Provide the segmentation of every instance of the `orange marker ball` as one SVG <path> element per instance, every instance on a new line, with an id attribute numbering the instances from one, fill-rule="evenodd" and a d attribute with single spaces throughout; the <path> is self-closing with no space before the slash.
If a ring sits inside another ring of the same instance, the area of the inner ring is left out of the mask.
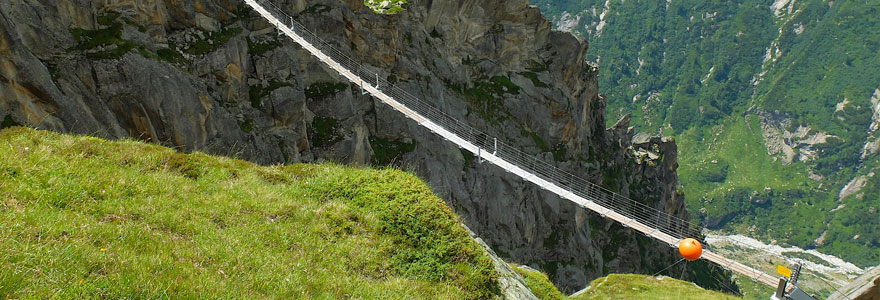
<path id="1" fill-rule="evenodd" d="M 681 256 L 689 261 L 693 261 L 699 259 L 702 253 L 702 247 L 700 243 L 696 240 L 692 238 L 684 238 L 679 244 L 679 252 Z"/>

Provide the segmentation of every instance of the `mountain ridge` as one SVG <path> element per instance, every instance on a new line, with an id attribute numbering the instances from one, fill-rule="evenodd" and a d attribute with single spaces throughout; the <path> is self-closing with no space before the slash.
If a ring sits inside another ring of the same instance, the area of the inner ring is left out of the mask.
<path id="1" fill-rule="evenodd" d="M 880 64 L 877 53 L 876 3 L 853 1 L 755 1 L 711 2 L 689 1 L 642 3 L 638 1 L 534 0 L 535 4 L 559 27 L 573 32 L 591 43 L 590 59 L 599 60 L 601 84 L 607 93 L 610 114 L 633 113 L 633 124 L 644 131 L 674 135 L 679 144 L 683 190 L 689 195 L 688 206 L 695 219 L 712 228 L 760 237 L 764 240 L 817 249 L 849 260 L 864 268 L 880 262 L 880 225 L 874 217 L 880 204 L 873 198 L 878 182 L 873 175 L 877 168 L 875 128 L 880 79 L 874 71 Z"/>

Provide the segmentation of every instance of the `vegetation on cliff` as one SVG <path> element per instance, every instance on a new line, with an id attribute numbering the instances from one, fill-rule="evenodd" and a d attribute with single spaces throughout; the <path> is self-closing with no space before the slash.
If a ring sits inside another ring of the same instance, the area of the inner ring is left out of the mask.
<path id="1" fill-rule="evenodd" d="M 569 299 L 576 300 L 607 299 L 667 299 L 722 300 L 739 299 L 738 297 L 714 291 L 705 290 L 692 283 L 663 276 L 657 277 L 648 275 L 626 274 L 612 274 L 608 276 L 597 278 L 590 283 L 588 290 Z"/>
<path id="2" fill-rule="evenodd" d="M 511 264 L 511 267 L 521 276 L 528 287 L 535 295 L 537 297 L 542 300 L 562 300 L 567 298 L 564 294 L 557 289 L 550 280 L 547 274 L 541 272 L 533 269 L 527 269 L 521 266 L 515 264 Z"/>
<path id="3" fill-rule="evenodd" d="M 404 10 L 406 5 L 408 4 L 408 0 L 365 0 L 364 5 L 371 8 L 375 13 L 380 14 L 386 14 L 390 15 L 398 13 Z"/>
<path id="4" fill-rule="evenodd" d="M 0 132 L 0 245 L 0 296 L 8 298 L 272 298 L 441 298 L 450 299 L 489 298 L 499 293 L 493 262 L 471 238 L 453 213 L 422 181 L 412 174 L 391 169 L 379 170 L 343 167 L 334 164 L 267 166 L 199 153 L 183 154 L 170 149 L 128 140 L 114 142 L 88 137 L 57 134 L 14 126 Z"/>

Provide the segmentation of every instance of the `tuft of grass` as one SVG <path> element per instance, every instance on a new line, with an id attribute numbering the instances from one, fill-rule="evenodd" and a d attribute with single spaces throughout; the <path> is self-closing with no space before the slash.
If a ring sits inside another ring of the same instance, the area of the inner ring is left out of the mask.
<path id="1" fill-rule="evenodd" d="M 224 28 L 219 32 L 208 32 L 206 38 L 193 43 L 186 51 L 187 53 L 195 55 L 203 55 L 211 52 L 222 46 L 232 38 L 241 33 L 242 29 L 237 27 L 235 28 Z"/>
<path id="2" fill-rule="evenodd" d="M 0 294 L 10 298 L 234 298 L 488 299 L 499 294 L 493 262 L 469 236 L 449 207 L 413 174 L 391 169 L 359 169 L 330 164 L 311 165 L 263 166 L 234 159 L 197 153 L 185 154 L 163 147 L 130 140 L 112 142 L 90 137 L 65 135 L 13 126 L 0 131 L 0 246 Z"/>
<path id="3" fill-rule="evenodd" d="M 719 292 L 702 289 L 693 283 L 663 276 L 657 277 L 647 275 L 627 274 L 612 274 L 605 277 L 600 277 L 591 282 L 588 290 L 581 294 L 569 298 L 573 300 L 608 299 L 678 299 L 711 300 L 715 299 L 724 300 L 741 298 Z"/>
<path id="4" fill-rule="evenodd" d="M 169 42 L 168 48 L 160 49 L 156 51 L 156 55 L 159 60 L 165 61 L 173 64 L 180 65 L 185 65 L 189 63 L 189 59 L 186 59 L 177 47 L 175 43 Z"/>
<path id="5" fill-rule="evenodd" d="M 91 30 L 76 28 L 71 29 L 70 32 L 78 43 L 77 45 L 67 50 L 70 51 L 85 51 L 100 47 L 105 47 L 105 50 L 86 53 L 86 56 L 92 59 L 115 59 L 120 57 L 137 47 L 135 43 L 122 38 L 123 24 L 117 21 L 119 14 L 106 14 L 98 17 L 98 24 L 106 27 L 101 29 Z"/>
<path id="6" fill-rule="evenodd" d="M 529 72 L 530 73 L 540 73 L 549 70 L 549 66 L 552 64 L 552 60 L 543 61 L 543 59 L 540 63 L 539 61 L 532 59 L 530 59 L 526 61 L 526 68 Z M 529 76 L 531 75 L 527 75 L 525 76 Z"/>
<path id="7" fill-rule="evenodd" d="M 255 125 L 253 121 L 253 120 L 248 118 L 243 121 L 239 123 L 239 126 L 240 130 L 246 133 L 249 133 L 253 131 Z"/>
<path id="8" fill-rule="evenodd" d="M 381 5 L 386 0 L 365 0 L 364 5 L 372 9 L 374 13 L 380 14 L 391 15 L 396 14 L 405 10 L 405 6 L 408 4 L 408 0 L 389 0 L 391 6 L 386 8 Z"/>
<path id="9" fill-rule="evenodd" d="M 2 129 L 15 126 L 21 126 L 21 124 L 15 121 L 13 117 L 10 115 L 6 115 L 0 123 L 0 129 Z"/>
<path id="10" fill-rule="evenodd" d="M 465 171 L 474 163 L 472 162 L 476 160 L 476 156 L 472 153 L 471 152 L 464 149 L 460 149 L 460 151 L 465 161 L 464 162 L 463 167 L 463 171 Z M 500 250 L 496 250 L 497 253 Z"/>
<path id="11" fill-rule="evenodd" d="M 389 140 L 373 136 L 369 137 L 369 138 L 370 145 L 373 151 L 372 163 L 375 165 L 390 165 L 401 160 L 404 154 L 414 151 L 417 142 L 406 143 L 401 141 Z"/>
<path id="12" fill-rule="evenodd" d="M 310 141 L 313 147 L 324 147 L 331 146 L 342 140 L 343 136 L 340 130 L 340 126 L 335 118 L 317 116 L 313 119 L 312 126 L 313 133 L 310 136 Z"/>
<path id="13" fill-rule="evenodd" d="M 521 75 L 531 80 L 532 82 L 536 87 L 545 88 L 550 87 L 547 84 L 539 80 L 538 75 L 534 72 L 528 71 L 530 72 L 524 72 L 518 73 Z"/>
<path id="14" fill-rule="evenodd" d="M 468 104 L 469 111 L 474 111 L 482 118 L 491 124 L 498 125 L 504 122 L 509 117 L 509 113 L 504 106 L 504 100 L 505 94 L 515 95 L 519 93 L 521 88 L 512 82 L 509 77 L 501 76 L 495 76 L 486 81 L 478 81 L 474 82 L 472 87 L 469 87 L 464 84 L 445 82 L 447 86 L 464 97 Z"/>
<path id="15" fill-rule="evenodd" d="M 269 81 L 267 86 L 257 85 L 249 86 L 248 94 L 252 107 L 259 109 L 262 108 L 262 99 L 267 96 L 273 91 L 279 88 L 288 86 L 292 86 L 291 84 L 286 82 L 280 81 Z M 308 89 L 306 93 L 308 94 Z"/>
<path id="16" fill-rule="evenodd" d="M 339 82 L 318 82 L 312 84 L 306 88 L 304 92 L 308 100 L 319 100 L 345 90 L 348 86 L 347 84 Z"/>
<path id="17" fill-rule="evenodd" d="M 135 21 L 131 19 L 125 18 L 123 21 L 128 25 L 136 27 L 138 31 L 142 33 L 146 33 L 148 29 L 144 25 L 140 24 Z"/>
<path id="18" fill-rule="evenodd" d="M 123 23 L 119 22 L 120 15 L 116 13 L 109 13 L 105 15 L 98 16 L 97 23 L 105 28 L 90 30 L 78 28 L 74 28 L 69 30 L 77 42 L 77 45 L 66 50 L 69 51 L 87 51 L 86 56 L 91 59 L 99 60 L 106 59 L 117 59 L 134 50 L 141 55 L 147 58 L 156 59 L 179 65 L 184 65 L 189 62 L 177 49 L 174 43 L 170 43 L 169 48 L 157 50 L 155 54 L 151 52 L 143 45 L 122 38 L 123 27 Z M 147 28 L 128 18 L 121 18 L 124 23 L 135 27 L 142 32 L 146 32 Z M 99 51 L 91 51 L 100 47 L 104 48 Z M 52 78 L 56 78 L 55 73 Z"/>
<path id="19" fill-rule="evenodd" d="M 281 46 L 282 44 L 281 40 L 274 36 L 267 41 L 261 42 L 256 42 L 252 40 L 248 37 L 246 39 L 250 53 L 254 55 L 259 55 L 277 48 Z"/>
<path id="20" fill-rule="evenodd" d="M 432 28 L 432 30 L 429 34 L 430 37 L 437 39 L 442 39 L 443 37 L 443 35 L 439 32 L 437 31 L 436 27 L 434 28 Z"/>
<path id="21" fill-rule="evenodd" d="M 563 300 L 568 298 L 567 296 L 561 293 L 549 279 L 547 275 L 541 272 L 538 272 L 525 269 L 515 264 L 510 264 L 513 269 L 523 278 L 528 288 L 541 300 Z"/>
<path id="22" fill-rule="evenodd" d="M 521 129 L 521 134 L 528 136 L 532 139 L 536 146 L 537 147 L 544 152 L 550 152 L 551 150 L 550 146 L 548 145 L 546 141 L 543 140 L 537 133 L 525 130 L 526 129 Z"/>

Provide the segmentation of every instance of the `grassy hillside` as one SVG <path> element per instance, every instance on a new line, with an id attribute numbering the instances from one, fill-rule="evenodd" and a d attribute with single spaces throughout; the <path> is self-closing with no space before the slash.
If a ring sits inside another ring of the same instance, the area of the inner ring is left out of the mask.
<path id="1" fill-rule="evenodd" d="M 855 177 L 874 173 L 880 165 L 877 154 L 861 157 L 869 136 L 873 110 L 870 97 L 880 86 L 880 58 L 876 54 L 880 48 L 880 2 L 851 0 L 834 1 L 816 0 L 792 1 L 756 0 L 712 1 L 531 0 L 552 20 L 590 41 L 589 59 L 600 60 L 599 88 L 608 96 L 609 123 L 630 112 L 637 130 L 675 136 L 681 147 L 679 171 L 691 214 L 715 229 L 734 231 L 837 255 L 864 267 L 880 262 L 880 220 L 876 213 L 880 203 L 871 193 L 880 182 L 879 177 L 869 177 L 864 191 L 839 200 L 839 191 Z M 760 118 L 765 118 L 790 132 L 809 127 L 811 135 L 819 132 L 834 136 L 810 149 L 795 148 L 795 153 L 806 157 L 784 166 L 781 154 L 769 155 Z M 773 4 L 792 5 L 774 9 Z"/>
<path id="2" fill-rule="evenodd" d="M 539 299 L 546 300 L 567 300 L 620 299 L 667 299 L 722 300 L 741 299 L 734 296 L 715 291 L 706 290 L 697 286 L 693 283 L 662 276 L 657 277 L 653 276 L 636 274 L 612 274 L 608 276 L 598 278 L 591 282 L 587 291 L 573 297 L 569 297 L 556 290 L 543 273 L 527 270 L 513 266 L 516 271 L 523 277 L 526 283 Z"/>
<path id="3" fill-rule="evenodd" d="M 447 299 L 489 298 L 499 293 L 492 261 L 468 235 L 450 209 L 418 178 L 402 171 L 361 169 L 328 164 L 313 165 L 261 166 L 238 160 L 196 153 L 184 154 L 162 147 L 131 141 L 112 142 L 94 138 L 58 134 L 17 127 L 0 131 L 0 246 L 0 298 L 112 298 L 151 299 L 162 298 L 288 298 Z"/>
<path id="4" fill-rule="evenodd" d="M 590 283 L 589 290 L 570 299 L 575 300 L 610 299 L 665 299 L 722 300 L 740 299 L 734 296 L 714 291 L 705 290 L 690 282 L 682 281 L 666 277 L 657 277 L 645 275 L 629 274 L 613 274 L 598 278 Z"/>

